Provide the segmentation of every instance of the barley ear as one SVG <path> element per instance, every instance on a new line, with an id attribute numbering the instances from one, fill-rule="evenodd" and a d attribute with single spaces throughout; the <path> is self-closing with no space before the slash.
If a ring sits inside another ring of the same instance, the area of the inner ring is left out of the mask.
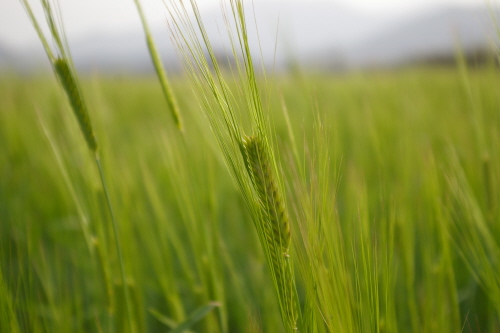
<path id="1" fill-rule="evenodd" d="M 245 139 L 244 143 L 247 155 L 247 162 L 248 168 L 251 174 L 252 181 L 258 194 L 260 203 L 264 211 L 264 215 L 269 222 L 272 228 L 272 241 L 280 246 L 283 253 L 287 255 L 290 244 L 290 229 L 288 217 L 284 207 L 284 203 L 279 192 L 273 172 L 270 163 L 268 155 L 263 142 L 256 136 L 250 136 Z"/>
<path id="2" fill-rule="evenodd" d="M 289 250 L 291 238 L 289 221 L 282 197 L 277 186 L 277 179 L 274 175 L 269 153 L 265 143 L 257 136 L 250 136 L 245 138 L 243 142 L 246 153 L 245 160 L 248 171 L 258 197 L 258 203 L 260 214 L 257 227 L 266 253 L 267 253 L 270 266 L 275 282 L 281 310 L 286 324 L 289 331 L 296 331 L 297 311 L 297 304 L 293 270 L 290 261 Z"/>
<path id="3" fill-rule="evenodd" d="M 97 149 L 97 144 L 91 124 L 86 105 L 73 72 L 69 65 L 67 60 L 63 58 L 58 58 L 53 62 L 53 66 L 62 86 L 66 93 L 79 124 L 81 130 L 84 136 L 88 146 L 95 153 Z"/>

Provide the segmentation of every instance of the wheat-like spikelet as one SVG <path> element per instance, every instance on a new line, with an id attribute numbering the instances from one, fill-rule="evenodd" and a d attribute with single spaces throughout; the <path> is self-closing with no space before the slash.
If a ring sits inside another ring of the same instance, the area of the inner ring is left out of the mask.
<path id="1" fill-rule="evenodd" d="M 290 263 L 288 252 L 291 238 L 289 220 L 276 181 L 265 144 L 258 136 L 245 137 L 244 143 L 247 167 L 259 199 L 260 213 L 260 225 L 258 229 L 262 230 L 264 240 L 264 244 L 267 248 L 271 263 L 271 268 L 275 277 L 281 305 L 287 319 L 287 324 L 291 330 L 296 330 L 295 326 L 297 318 L 296 298 L 293 273 Z"/>
<path id="2" fill-rule="evenodd" d="M 53 65 L 61 84 L 67 95 L 73 110 L 78 120 L 79 126 L 83 133 L 88 146 L 94 153 L 97 149 L 97 144 L 91 124 L 86 105 L 74 75 L 66 59 L 62 58 L 56 58 Z"/>
<path id="3" fill-rule="evenodd" d="M 276 184 L 275 178 L 273 174 L 268 155 L 263 142 L 256 136 L 250 136 L 245 139 L 244 143 L 247 155 L 247 161 L 253 182 L 257 191 L 265 216 L 269 223 L 272 229 L 272 233 L 270 241 L 280 245 L 283 254 L 287 255 L 288 250 L 290 243 L 290 228 L 287 214 L 284 208 L 284 204 Z"/>

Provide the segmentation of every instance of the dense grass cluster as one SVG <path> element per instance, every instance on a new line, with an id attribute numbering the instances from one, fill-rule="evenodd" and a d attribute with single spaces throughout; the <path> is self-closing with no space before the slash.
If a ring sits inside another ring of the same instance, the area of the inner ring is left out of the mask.
<path id="1" fill-rule="evenodd" d="M 499 121 L 498 72 L 490 70 L 470 71 L 468 79 L 473 100 L 469 100 L 457 70 L 416 69 L 399 72 L 329 78 L 320 76 L 274 78 L 269 102 L 281 152 L 292 219 L 292 257 L 300 258 L 296 266 L 301 303 L 311 288 L 310 268 L 317 268 L 322 282 L 320 304 L 331 304 L 329 315 L 317 313 L 318 331 L 324 331 L 325 320 L 333 325 L 366 325 L 386 331 L 459 331 L 465 324 L 465 331 L 498 330 L 498 289 L 499 191 Z M 90 98 L 91 114 L 104 152 L 103 158 L 121 228 L 127 272 L 135 303 L 134 322 L 153 331 L 165 328 L 149 310 L 153 309 L 177 323 L 198 307 L 216 299 L 223 305 L 199 323 L 198 331 L 250 331 L 261 325 L 264 331 L 280 331 L 282 325 L 263 254 L 242 199 L 229 179 L 209 133 L 196 112 L 185 114 L 192 126 L 185 135 L 178 133 L 163 108 L 162 94 L 154 78 L 112 79 L 97 77 L 85 80 L 84 90 Z M 114 318 L 120 322 L 117 264 L 110 233 L 99 180 L 76 122 L 54 80 L 45 76 L 28 80 L 14 77 L 1 81 L 1 139 L 3 143 L 0 211 L 2 324 L 28 331 L 108 331 Z M 198 110 L 185 81 L 174 80 L 182 110 Z M 281 92 L 296 139 L 299 165 L 296 164 L 280 99 Z M 79 224 L 84 216 L 95 238 L 94 255 L 88 252 Z M 326 185 L 317 181 L 319 177 L 330 177 L 334 198 L 323 197 Z M 314 254 L 309 241 L 319 240 L 331 252 Z M 317 109 L 329 141 L 318 134 Z M 42 129 L 33 105 L 37 106 L 46 126 Z M 70 195 L 64 174 L 68 174 L 75 195 Z M 311 210 L 307 206 L 324 202 L 322 210 Z M 305 214 L 328 215 L 330 222 Z M 328 165 L 321 159 L 321 152 L 329 157 Z M 316 171 L 307 176 L 300 168 Z M 49 142 L 43 131 L 52 133 Z M 330 142 L 328 152 L 321 149 Z"/>
<path id="2" fill-rule="evenodd" d="M 229 9 L 240 32 L 234 36 L 235 69 L 231 72 L 204 58 L 208 40 L 197 41 L 198 35 L 182 17 L 182 8 L 172 8 L 171 31 L 185 62 L 187 77 L 176 77 L 168 86 L 168 95 L 156 78 L 91 76 L 81 79 L 78 95 L 85 98 L 86 122 L 69 111 L 76 106 L 64 81 L 77 81 L 59 59 L 53 58 L 60 85 L 49 75 L 26 77 L 5 74 L 0 80 L 0 141 L 5 149 L 0 158 L 0 332 L 296 332 L 496 332 L 500 331 L 500 111 L 500 72 L 494 65 L 472 69 L 458 59 L 457 68 L 414 68 L 390 72 L 355 73 L 333 76 L 298 73 L 270 76 L 256 75 L 247 48 L 244 20 L 237 1 Z M 99 143 L 99 157 L 84 132 L 92 118 L 92 140 Z M 182 110 L 183 129 L 181 133 L 178 110 Z M 167 98 L 174 91 L 175 104 Z"/>

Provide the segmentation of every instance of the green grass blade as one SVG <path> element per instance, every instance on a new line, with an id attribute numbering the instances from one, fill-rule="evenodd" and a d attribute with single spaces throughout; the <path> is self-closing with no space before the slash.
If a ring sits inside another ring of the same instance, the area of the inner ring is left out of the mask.
<path id="1" fill-rule="evenodd" d="M 161 85 L 163 93 L 173 117 L 176 125 L 179 130 L 183 131 L 183 124 L 179 110 L 178 104 L 167 77 L 166 71 L 163 65 L 150 31 L 149 27 L 146 20 L 145 15 L 139 0 L 134 0 L 142 23 L 145 34 L 147 44 L 150 55 L 157 75 Z"/>
<path id="2" fill-rule="evenodd" d="M 195 324 L 208 314 L 211 311 L 216 307 L 219 307 L 221 304 L 217 302 L 212 302 L 199 308 L 190 315 L 189 318 L 174 329 L 169 332 L 170 333 L 180 333 L 184 332 Z"/>
<path id="3" fill-rule="evenodd" d="M 47 41 L 37 20 L 36 19 L 29 3 L 27 0 L 21 0 L 21 2 L 25 10 L 28 15 L 30 20 L 34 27 L 39 38 L 42 43 L 44 48 L 51 63 L 53 63 L 56 59 Z"/>

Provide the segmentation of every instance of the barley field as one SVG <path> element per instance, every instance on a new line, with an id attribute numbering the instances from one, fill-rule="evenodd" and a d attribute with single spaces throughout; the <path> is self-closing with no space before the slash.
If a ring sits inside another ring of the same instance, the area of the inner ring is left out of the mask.
<path id="1" fill-rule="evenodd" d="M 500 332 L 500 71 L 494 62 L 476 67 L 457 56 L 456 65 L 445 67 L 412 66 L 398 70 L 325 74 L 298 71 L 265 75 L 254 68 L 242 34 L 235 37 L 243 46 L 234 71 L 189 59 L 209 59 L 197 52 L 195 39 L 186 39 L 194 52 L 181 47 L 186 40 L 178 39 L 179 53 L 185 58 L 186 72 L 168 77 L 168 88 L 161 84 L 157 75 L 131 76 L 81 75 L 61 63 L 69 54 L 54 58 L 54 71 L 28 76 L 5 72 L 0 79 L 0 228 L 0 332 Z M 244 27 L 244 20 L 236 10 L 234 21 Z"/>

